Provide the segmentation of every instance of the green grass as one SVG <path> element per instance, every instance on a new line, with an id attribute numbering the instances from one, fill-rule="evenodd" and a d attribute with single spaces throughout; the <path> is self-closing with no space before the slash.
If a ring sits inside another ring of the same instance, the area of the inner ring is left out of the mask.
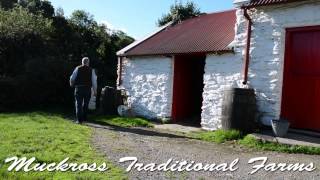
<path id="1" fill-rule="evenodd" d="M 96 153 L 90 142 L 92 135 L 92 129 L 85 126 L 76 125 L 73 123 L 64 119 L 58 115 L 43 113 L 23 113 L 19 114 L 0 114 L 0 179 L 76 179 L 127 179 L 126 175 L 124 171 L 114 166 L 109 162 L 100 154 Z M 17 172 L 7 172 L 8 164 L 4 164 L 4 159 L 11 156 L 25 157 L 29 158 L 34 157 L 40 162 L 50 163 L 55 162 L 59 162 L 68 157 L 70 158 L 69 162 L 84 163 L 95 163 L 99 164 L 106 162 L 110 169 L 105 172 L 36 172 L 27 173 Z"/>
<path id="2" fill-rule="evenodd" d="M 222 143 L 230 141 L 232 141 L 236 144 L 241 145 L 245 147 L 266 151 L 273 151 L 287 153 L 296 154 L 298 153 L 314 155 L 320 155 L 320 148 L 315 147 L 299 146 L 295 146 L 282 144 L 271 142 L 267 142 L 259 140 L 250 135 L 243 136 L 240 132 L 235 130 L 227 131 L 222 130 L 219 130 L 215 131 L 208 131 L 194 132 L 186 135 L 189 137 L 205 141 L 218 143 Z"/>
<path id="3" fill-rule="evenodd" d="M 240 139 L 242 136 L 240 132 L 235 130 L 227 131 L 222 130 L 218 130 L 216 131 L 207 131 L 195 132 L 190 135 L 191 137 L 202 140 L 210 142 L 221 143 L 223 143 L 227 141 L 236 140 Z"/>
<path id="4" fill-rule="evenodd" d="M 247 147 L 256 149 L 261 150 L 268 151 L 272 151 L 288 153 L 294 154 L 298 153 L 314 155 L 320 155 L 320 148 L 314 147 L 300 146 L 294 145 L 296 146 L 282 144 L 270 142 L 266 142 L 264 141 L 258 140 L 252 136 L 251 135 L 247 135 L 242 139 L 239 140 L 238 143 Z"/>
<path id="5" fill-rule="evenodd" d="M 152 124 L 147 120 L 140 118 L 130 118 L 114 116 L 94 116 L 90 117 L 90 119 L 91 122 L 103 125 L 109 125 L 123 127 L 127 128 L 134 127 L 153 127 L 153 124 Z"/>

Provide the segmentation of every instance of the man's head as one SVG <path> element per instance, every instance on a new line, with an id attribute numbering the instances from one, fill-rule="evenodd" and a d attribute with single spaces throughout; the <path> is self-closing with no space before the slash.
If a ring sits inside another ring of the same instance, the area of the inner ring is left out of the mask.
<path id="1" fill-rule="evenodd" d="M 89 65 L 90 61 L 88 57 L 84 57 L 82 60 L 82 65 L 90 66 Z"/>

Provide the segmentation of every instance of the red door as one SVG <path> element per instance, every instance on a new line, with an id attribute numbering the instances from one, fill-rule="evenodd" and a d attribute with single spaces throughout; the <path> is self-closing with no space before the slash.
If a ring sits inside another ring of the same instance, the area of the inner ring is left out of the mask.
<path id="1" fill-rule="evenodd" d="M 320 131 L 320 26 L 315 27 L 308 27 L 287 29 L 286 40 L 286 48 L 285 59 L 284 74 L 281 117 L 289 120 L 292 128 L 306 129 Z"/>

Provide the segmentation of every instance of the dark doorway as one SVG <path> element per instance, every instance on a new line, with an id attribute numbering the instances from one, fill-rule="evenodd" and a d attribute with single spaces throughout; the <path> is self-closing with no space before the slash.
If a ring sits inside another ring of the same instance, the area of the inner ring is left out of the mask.
<path id="1" fill-rule="evenodd" d="M 172 117 L 174 122 L 192 125 L 200 126 L 201 121 L 202 95 L 204 86 L 203 81 L 205 61 L 206 56 L 203 54 L 199 55 L 183 55 L 175 56 L 174 63 L 174 77 L 173 94 Z"/>

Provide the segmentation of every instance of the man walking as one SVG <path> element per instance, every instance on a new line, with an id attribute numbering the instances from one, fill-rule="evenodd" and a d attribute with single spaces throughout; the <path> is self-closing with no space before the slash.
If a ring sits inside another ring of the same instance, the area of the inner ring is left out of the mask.
<path id="1" fill-rule="evenodd" d="M 76 123 L 81 124 L 83 121 L 87 121 L 87 115 L 88 107 L 91 96 L 91 88 L 93 88 L 94 95 L 96 96 L 97 92 L 97 77 L 95 71 L 90 67 L 89 66 L 90 61 L 88 57 L 84 57 L 82 60 L 82 65 L 75 68 L 70 78 L 70 85 L 71 87 L 75 87 L 75 98 L 76 118 L 77 118 Z"/>

